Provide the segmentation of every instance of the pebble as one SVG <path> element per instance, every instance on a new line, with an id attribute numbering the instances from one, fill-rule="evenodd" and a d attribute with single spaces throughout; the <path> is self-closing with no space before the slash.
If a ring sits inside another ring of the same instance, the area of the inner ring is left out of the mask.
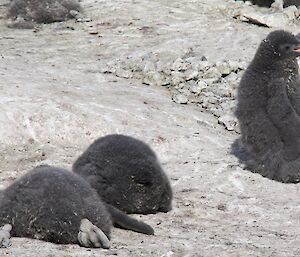
<path id="1" fill-rule="evenodd" d="M 187 96 L 186 96 L 183 94 L 177 94 L 175 95 L 174 95 L 172 100 L 177 103 L 182 104 L 186 104 L 188 103 L 188 99 Z"/>
<path id="2" fill-rule="evenodd" d="M 237 124 L 237 121 L 235 117 L 232 117 L 234 116 L 230 114 L 226 114 L 224 115 L 219 117 L 218 122 L 219 124 L 224 125 L 227 130 L 230 131 L 234 131 Z"/>

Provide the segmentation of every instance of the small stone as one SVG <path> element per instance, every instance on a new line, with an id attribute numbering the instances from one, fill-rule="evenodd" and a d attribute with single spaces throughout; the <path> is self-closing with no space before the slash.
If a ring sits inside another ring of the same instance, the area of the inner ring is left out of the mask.
<path id="1" fill-rule="evenodd" d="M 145 64 L 144 69 L 143 67 L 143 72 L 146 73 L 155 71 L 156 69 L 155 63 L 152 61 L 147 61 Z"/>
<path id="2" fill-rule="evenodd" d="M 221 211 L 226 211 L 227 209 L 226 204 L 218 204 L 217 209 Z"/>
<path id="3" fill-rule="evenodd" d="M 175 95 L 174 95 L 172 100 L 177 103 L 182 104 L 186 104 L 188 103 L 188 99 L 187 96 L 186 96 L 182 94 L 177 94 Z"/>
<path id="4" fill-rule="evenodd" d="M 241 77 L 240 73 L 239 75 L 238 75 L 234 73 L 232 73 L 226 77 L 225 80 L 229 85 L 230 88 L 232 89 L 236 89 L 238 87 Z"/>
<path id="5" fill-rule="evenodd" d="M 224 75 L 229 75 L 231 73 L 232 69 L 228 62 L 222 61 L 223 62 L 218 62 L 216 63 L 216 67 L 221 74 Z"/>
<path id="6" fill-rule="evenodd" d="M 204 92 L 198 97 L 201 97 L 202 101 L 202 106 L 205 108 L 209 108 L 207 107 L 214 105 L 212 104 L 217 103 L 217 100 L 215 96 L 212 92 Z"/>
<path id="7" fill-rule="evenodd" d="M 172 71 L 172 83 L 175 85 L 179 84 L 185 81 L 184 76 L 184 74 L 183 73 L 174 71 L 173 73 Z"/>
<path id="8" fill-rule="evenodd" d="M 166 80 L 163 80 L 163 78 L 159 72 L 151 71 L 153 72 L 148 72 L 143 78 L 143 83 L 146 84 L 156 86 L 162 86 L 167 84 Z"/>
<path id="9" fill-rule="evenodd" d="M 77 18 L 76 21 L 77 22 L 90 22 L 93 20 L 91 18 L 85 17 L 79 17 L 81 18 Z"/>
<path id="10" fill-rule="evenodd" d="M 239 134 L 241 134 L 241 132 L 239 124 L 237 124 L 234 129 L 235 132 Z"/>
<path id="11" fill-rule="evenodd" d="M 188 102 L 191 103 L 201 103 L 201 101 L 202 103 L 201 98 L 198 97 L 198 93 L 197 95 L 193 94 L 191 94 L 188 98 Z"/>
<path id="12" fill-rule="evenodd" d="M 184 86 L 180 89 L 177 91 L 184 95 L 188 97 L 190 95 L 190 91 L 189 88 L 186 87 L 186 84 L 184 84 Z"/>
<path id="13" fill-rule="evenodd" d="M 207 61 L 202 61 L 198 63 L 198 67 L 197 67 L 199 71 L 204 71 L 208 70 L 211 66 L 211 64 Z"/>
<path id="14" fill-rule="evenodd" d="M 130 78 L 132 77 L 132 73 L 128 70 L 125 70 L 121 68 L 117 69 L 116 69 L 115 75 L 118 77 L 125 78 Z"/>
<path id="15" fill-rule="evenodd" d="M 175 85 L 174 84 L 174 88 L 178 90 L 179 92 L 179 90 L 184 88 L 186 85 L 185 83 L 179 83 Z"/>
<path id="16" fill-rule="evenodd" d="M 283 13 L 288 17 L 290 21 L 296 20 L 299 16 L 299 11 L 296 6 L 292 5 L 293 6 L 290 6 L 286 8 L 284 8 Z"/>
<path id="17" fill-rule="evenodd" d="M 207 82 L 202 80 L 200 80 L 197 82 L 197 86 L 196 87 L 198 88 L 194 88 L 194 91 L 192 92 L 197 93 L 199 92 L 199 93 L 206 89 L 208 86 Z"/>
<path id="18" fill-rule="evenodd" d="M 226 114 L 224 115 L 220 117 L 219 116 L 218 123 L 224 126 L 228 131 L 232 131 L 234 130 L 236 125 L 237 125 L 237 121 L 235 117 L 234 117 L 230 114 Z"/>
<path id="19" fill-rule="evenodd" d="M 176 71 L 184 71 L 188 69 L 188 63 L 186 63 L 183 59 L 179 58 L 177 58 L 173 64 L 171 68 L 171 70 Z"/>
<path id="20" fill-rule="evenodd" d="M 186 202 L 185 201 L 184 206 L 190 206 L 192 204 L 190 202 Z"/>
<path id="21" fill-rule="evenodd" d="M 194 57 L 189 57 L 185 59 L 185 61 L 193 66 L 194 65 L 204 61 L 208 61 L 206 57 L 204 56 L 199 57 L 197 56 L 192 56 Z"/>
<path id="22" fill-rule="evenodd" d="M 81 16 L 80 12 L 76 10 L 70 10 L 69 13 L 72 17 L 77 18 Z"/>
<path id="23" fill-rule="evenodd" d="M 199 74 L 197 70 L 194 70 L 190 69 L 188 70 L 184 73 L 186 80 L 189 80 L 196 79 L 198 75 Z"/>
<path id="24" fill-rule="evenodd" d="M 212 92 L 216 95 L 221 97 L 225 97 L 230 95 L 230 93 L 229 84 L 225 82 L 227 81 L 225 79 L 221 79 L 223 80 L 219 82 L 221 83 L 214 84 L 211 88 L 211 92 Z"/>
<path id="25" fill-rule="evenodd" d="M 221 76 L 221 74 L 216 67 L 211 67 L 204 73 L 203 78 L 220 78 Z"/>
<path id="26" fill-rule="evenodd" d="M 208 102 L 212 104 L 217 104 L 218 102 L 218 98 L 214 96 L 210 96 L 212 97 L 208 98 Z"/>
<path id="27" fill-rule="evenodd" d="M 230 60 L 227 62 L 231 70 L 232 71 L 236 72 L 236 71 L 245 69 L 245 63 L 243 62 L 231 60 Z"/>
<path id="28" fill-rule="evenodd" d="M 215 86 L 213 85 L 217 83 L 220 82 L 220 78 L 218 77 L 214 77 L 216 78 L 206 78 L 203 80 L 208 86 L 209 87 Z"/>
<path id="29" fill-rule="evenodd" d="M 76 10 L 70 10 L 69 13 L 72 17 L 76 19 L 76 22 L 88 22 L 92 21 L 91 18 L 87 17 L 86 18 L 83 14 Z"/>
<path id="30" fill-rule="evenodd" d="M 195 85 L 194 85 L 190 87 L 190 91 L 195 94 L 200 94 L 202 90 L 201 89 L 196 83 Z"/>
<path id="31" fill-rule="evenodd" d="M 209 111 L 215 116 L 219 118 L 221 116 L 224 114 L 224 110 L 219 106 L 221 105 L 215 104 L 211 106 Z"/>

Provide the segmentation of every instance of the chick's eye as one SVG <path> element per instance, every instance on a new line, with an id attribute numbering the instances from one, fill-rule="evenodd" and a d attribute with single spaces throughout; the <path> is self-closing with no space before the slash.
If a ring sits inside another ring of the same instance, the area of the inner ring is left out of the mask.
<path id="1" fill-rule="evenodd" d="M 282 48 L 283 50 L 288 51 L 292 48 L 288 45 L 284 45 Z"/>

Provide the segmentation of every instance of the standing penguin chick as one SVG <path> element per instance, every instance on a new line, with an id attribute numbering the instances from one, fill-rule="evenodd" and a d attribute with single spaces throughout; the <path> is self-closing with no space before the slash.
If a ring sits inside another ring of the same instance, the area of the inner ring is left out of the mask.
<path id="1" fill-rule="evenodd" d="M 20 17 L 24 19 L 25 21 L 29 22 L 46 23 L 50 23 L 60 21 L 64 21 L 70 18 L 74 18 L 74 13 L 82 12 L 82 8 L 80 4 L 77 0 L 11 0 L 8 10 L 8 17 L 14 19 Z"/>
<path id="2" fill-rule="evenodd" d="M 148 234 L 153 234 L 153 229 L 145 223 L 136 220 L 117 210 L 117 212 L 111 207 L 103 203 L 95 190 L 91 188 L 87 182 L 79 176 L 73 173 L 63 169 L 46 166 L 41 166 L 34 169 L 13 183 L 0 194 L 0 223 L 3 227 L 0 231 L 0 247 L 6 247 L 10 245 L 9 238 L 10 234 L 17 237 L 26 237 L 38 239 L 59 244 L 73 244 L 78 243 L 82 246 L 89 247 L 98 247 L 109 248 L 110 244 L 109 241 L 112 222 L 124 228 L 133 230 L 144 233 L 144 228 Z"/>
<path id="3" fill-rule="evenodd" d="M 254 157 L 250 164 L 251 169 L 269 178 L 284 182 L 288 182 L 295 183 L 300 181 L 300 86 L 298 65 L 296 59 L 300 54 L 300 42 L 298 38 L 289 32 L 278 30 L 270 33 L 261 43 L 252 61 L 242 77 L 238 90 L 238 103 L 236 113 L 240 125 L 241 133 L 241 141 L 243 144 Z"/>
<path id="4" fill-rule="evenodd" d="M 160 212 L 167 212 L 171 210 L 172 192 L 169 180 L 160 165 L 155 154 L 148 145 L 141 141 L 128 136 L 114 134 L 100 138 L 90 145 L 86 151 L 79 157 L 73 165 L 73 171 L 85 178 L 104 200 L 108 203 L 128 213 L 139 213 L 146 214 Z"/>

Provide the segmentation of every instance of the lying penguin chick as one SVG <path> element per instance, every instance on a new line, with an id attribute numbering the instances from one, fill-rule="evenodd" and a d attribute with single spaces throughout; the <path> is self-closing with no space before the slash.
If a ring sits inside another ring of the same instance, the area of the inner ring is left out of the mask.
<path id="1" fill-rule="evenodd" d="M 114 134 L 100 138 L 90 145 L 86 151 L 79 157 L 73 165 L 73 171 L 86 179 L 102 198 L 106 202 L 128 213 L 140 213 L 144 214 L 160 212 L 167 212 L 171 210 L 172 194 L 170 183 L 166 175 L 162 169 L 155 154 L 148 145 L 141 141 L 128 136 Z"/>
<path id="2" fill-rule="evenodd" d="M 270 7 L 274 1 L 275 0 L 251 0 L 249 1 L 256 5 L 263 7 Z"/>
<path id="3" fill-rule="evenodd" d="M 285 7 L 292 6 L 290 5 L 295 5 L 296 7 L 300 6 L 300 0 L 283 0 L 284 6 Z"/>
<path id="4" fill-rule="evenodd" d="M 48 23 L 60 21 L 64 21 L 70 18 L 73 18 L 74 11 L 81 12 L 82 8 L 80 4 L 77 0 L 11 0 L 8 10 L 8 18 L 16 19 L 18 17 L 23 19 L 26 21 L 31 22 L 33 21 L 39 23 Z"/>
<path id="5" fill-rule="evenodd" d="M 250 0 L 252 3 L 261 7 L 271 7 L 274 2 L 282 2 L 281 5 L 283 5 L 284 8 L 292 5 L 299 6 L 300 4 L 300 0 L 269 0 Z"/>
<path id="6" fill-rule="evenodd" d="M 300 42 L 297 37 L 286 31 L 278 30 L 270 33 L 265 40 L 262 41 L 256 53 L 254 58 L 242 77 L 238 90 L 238 103 L 236 111 L 236 115 L 240 123 L 241 135 L 241 141 L 250 151 L 257 160 L 257 171 L 263 175 L 284 182 L 298 182 L 300 177 L 298 170 L 300 169 L 300 163 L 296 170 L 297 164 L 295 163 L 287 165 L 287 163 L 297 161 L 300 155 L 300 90 L 300 86 L 298 66 L 296 58 L 300 55 Z M 285 166 L 290 168 L 285 170 Z"/>
<path id="7" fill-rule="evenodd" d="M 131 229 L 138 232 L 149 234 L 154 234 L 153 230 L 149 225 L 131 218 L 124 213 L 109 207 L 109 211 L 97 194 L 84 179 L 77 175 L 64 169 L 47 166 L 41 166 L 34 169 L 16 181 L 1 193 L 0 204 L 0 225 L 5 225 L 0 232 L 0 246 L 5 247 L 9 246 L 10 229 L 11 231 L 11 236 L 33 238 L 60 244 L 73 244 L 78 243 L 82 246 L 89 247 L 98 247 L 109 248 L 109 242 L 112 223 L 126 229 Z"/>

